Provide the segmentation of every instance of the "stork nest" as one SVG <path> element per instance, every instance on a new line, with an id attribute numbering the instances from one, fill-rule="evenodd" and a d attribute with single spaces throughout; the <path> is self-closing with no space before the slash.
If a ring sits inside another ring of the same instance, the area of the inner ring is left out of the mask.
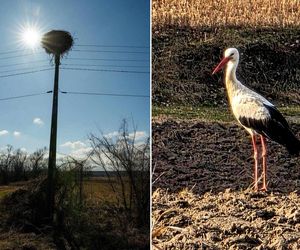
<path id="1" fill-rule="evenodd" d="M 41 42 L 43 47 L 48 54 L 52 54 L 61 56 L 69 51 L 73 45 L 74 41 L 73 38 L 69 32 L 61 30 L 53 30 L 49 32 L 45 34 L 44 34 Z"/>

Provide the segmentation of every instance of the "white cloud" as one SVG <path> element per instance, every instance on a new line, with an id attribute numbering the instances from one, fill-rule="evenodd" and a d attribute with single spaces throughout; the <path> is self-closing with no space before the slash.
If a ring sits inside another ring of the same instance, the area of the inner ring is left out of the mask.
<path id="1" fill-rule="evenodd" d="M 86 147 L 88 146 L 84 147 L 83 147 L 76 150 L 73 150 L 70 155 L 75 158 L 86 158 L 92 150 L 92 147 Z"/>
<path id="2" fill-rule="evenodd" d="M 37 125 L 42 126 L 44 125 L 44 122 L 40 119 L 42 118 L 37 118 L 39 117 L 33 119 L 33 123 Z"/>
<path id="3" fill-rule="evenodd" d="M 1 130 L 0 132 L 0 136 L 6 135 L 10 133 L 6 130 Z"/>
<path id="4" fill-rule="evenodd" d="M 21 132 L 17 131 L 14 131 L 13 134 L 15 137 L 20 137 L 21 136 Z"/>
<path id="5" fill-rule="evenodd" d="M 93 149 L 85 143 L 79 140 L 77 141 L 68 141 L 60 145 L 60 147 L 66 148 L 64 149 L 67 150 L 66 154 L 78 159 L 85 159 L 91 151 Z"/>
<path id="6" fill-rule="evenodd" d="M 111 138 L 116 137 L 120 134 L 119 133 L 118 131 L 115 131 L 111 132 L 107 134 L 103 135 L 107 138 Z"/>
<path id="7" fill-rule="evenodd" d="M 63 147 L 68 148 L 73 150 L 83 148 L 81 147 L 86 147 L 86 144 L 80 141 L 74 141 L 76 142 L 67 141 L 69 142 L 65 142 L 65 143 L 60 145 L 60 147 Z"/>
<path id="8" fill-rule="evenodd" d="M 145 139 L 147 137 L 147 133 L 144 131 L 136 131 L 135 135 L 135 139 L 136 141 Z M 132 138 L 134 137 L 134 132 L 130 133 L 129 132 L 129 137 Z"/>
<path id="9" fill-rule="evenodd" d="M 147 135 L 146 131 L 136 131 L 135 134 L 135 140 L 137 141 L 141 140 L 146 139 Z M 111 138 L 109 139 L 116 137 L 118 137 L 120 134 L 120 132 L 116 131 L 114 131 L 104 135 L 107 138 Z M 128 134 L 128 137 L 131 139 L 133 139 L 134 135 L 134 132 L 132 132 Z"/>

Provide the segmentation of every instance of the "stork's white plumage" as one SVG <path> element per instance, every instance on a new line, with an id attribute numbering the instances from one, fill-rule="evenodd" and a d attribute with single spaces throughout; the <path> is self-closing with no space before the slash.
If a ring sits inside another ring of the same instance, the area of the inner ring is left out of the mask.
<path id="1" fill-rule="evenodd" d="M 262 174 L 263 178 L 263 184 L 261 190 L 266 191 L 267 187 L 266 173 L 267 169 L 266 162 L 266 138 L 274 141 L 286 147 L 290 154 L 299 154 L 300 150 L 300 142 L 291 131 L 287 122 L 285 119 L 275 106 L 264 97 L 243 85 L 236 77 L 236 71 L 239 61 L 239 53 L 237 49 L 233 48 L 227 48 L 224 53 L 224 57 L 214 70 L 213 74 L 219 71 L 226 65 L 225 79 L 225 83 L 230 105 L 233 113 L 238 122 L 249 132 L 252 138 L 252 142 L 254 151 L 254 159 L 255 163 L 254 174 L 254 187 L 257 192 L 258 188 L 258 151 L 256 145 L 256 137 L 260 136 L 262 148 L 263 168 Z"/>

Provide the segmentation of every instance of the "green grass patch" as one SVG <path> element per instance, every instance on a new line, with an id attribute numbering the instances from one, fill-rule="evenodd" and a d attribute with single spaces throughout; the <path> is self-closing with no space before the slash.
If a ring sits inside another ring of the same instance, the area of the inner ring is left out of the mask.
<path id="1" fill-rule="evenodd" d="M 287 106 L 285 107 L 280 107 L 278 108 L 282 113 L 283 114 L 287 116 L 296 117 L 300 118 L 300 106 Z"/>
<path id="2" fill-rule="evenodd" d="M 231 122 L 235 120 L 229 109 L 224 107 L 217 107 L 201 106 L 197 107 L 189 106 L 175 106 L 165 107 L 153 106 L 152 111 L 152 115 L 154 118 L 160 116 L 165 116 L 176 119 L 196 119 L 204 121 L 212 121 Z M 290 107 L 284 106 L 286 107 L 279 107 L 279 110 L 286 116 L 292 117 L 300 123 L 300 106 L 288 106 Z"/>
<path id="3" fill-rule="evenodd" d="M 16 189 L 17 191 L 17 187 L 13 186 L 0 186 L 0 199 L 1 199 L 8 194 L 9 194 L 15 191 Z"/>
<path id="4" fill-rule="evenodd" d="M 167 116 L 172 118 L 183 119 L 197 119 L 207 121 L 221 121 L 228 122 L 233 121 L 234 118 L 228 109 L 223 107 L 222 108 L 216 107 L 204 107 L 180 106 L 166 107 L 162 107 L 154 106 L 152 109 L 152 113 L 153 117 L 156 117 L 160 115 Z"/>

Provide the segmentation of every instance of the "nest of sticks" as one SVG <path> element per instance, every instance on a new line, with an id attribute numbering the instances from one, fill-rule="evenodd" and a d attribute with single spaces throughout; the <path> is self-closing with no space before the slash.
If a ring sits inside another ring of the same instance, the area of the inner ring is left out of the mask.
<path id="1" fill-rule="evenodd" d="M 44 33 L 41 43 L 42 43 L 42 47 L 45 49 L 46 53 L 51 54 L 62 56 L 69 51 L 72 47 L 74 42 L 73 38 L 69 32 L 61 30 L 53 30 L 49 32 L 45 34 Z"/>

